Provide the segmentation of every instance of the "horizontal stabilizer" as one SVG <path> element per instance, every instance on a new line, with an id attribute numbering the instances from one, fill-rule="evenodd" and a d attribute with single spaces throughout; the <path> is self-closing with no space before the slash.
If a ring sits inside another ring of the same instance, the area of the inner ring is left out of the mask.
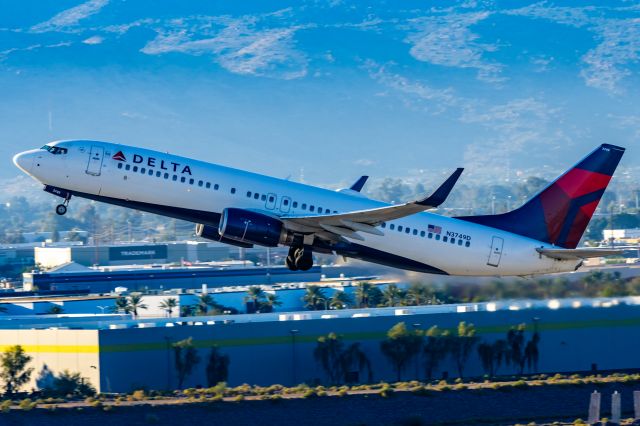
<path id="1" fill-rule="evenodd" d="M 588 248 L 574 249 L 551 249 L 537 248 L 536 251 L 542 255 L 553 259 L 562 260 L 577 260 L 590 258 L 610 256 L 623 254 L 625 250 L 623 249 Z"/>

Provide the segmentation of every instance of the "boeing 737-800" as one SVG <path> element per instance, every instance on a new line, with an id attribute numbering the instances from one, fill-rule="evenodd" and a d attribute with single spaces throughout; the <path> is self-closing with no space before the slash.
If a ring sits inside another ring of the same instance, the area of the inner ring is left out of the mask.
<path id="1" fill-rule="evenodd" d="M 463 170 L 459 168 L 430 196 L 408 203 L 391 205 L 364 197 L 359 192 L 366 178 L 362 178 L 350 189 L 334 191 L 141 148 L 87 140 L 71 140 L 48 143 L 41 148 L 17 154 L 13 160 L 20 169 L 44 185 L 43 189 L 65 200 L 56 208 L 57 214 L 65 214 L 72 195 L 193 222 L 200 237 L 242 247 L 283 245 L 290 247 L 286 262 L 291 270 L 308 270 L 313 264 L 312 252 L 331 253 L 424 273 L 487 276 L 520 276 L 571 271 L 580 267 L 585 258 L 613 254 L 616 250 L 580 249 L 576 248 L 624 152 L 624 148 L 603 144 L 518 209 L 498 215 L 447 217 L 427 212 L 444 203 Z"/>

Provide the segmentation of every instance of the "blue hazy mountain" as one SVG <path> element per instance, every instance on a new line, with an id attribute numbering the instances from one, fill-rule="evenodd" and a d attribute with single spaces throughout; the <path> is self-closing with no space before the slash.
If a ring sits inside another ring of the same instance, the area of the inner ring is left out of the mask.
<path id="1" fill-rule="evenodd" d="M 219 2 L 95 0 L 86 1 L 0 0 L 0 133 L 1 179 L 18 174 L 8 161 L 13 153 L 60 138 L 91 138 L 152 147 L 283 177 L 289 175 L 320 183 L 344 181 L 365 173 L 375 176 L 406 176 L 463 166 L 469 168 L 465 178 L 500 179 L 542 167 L 563 169 L 602 141 L 630 147 L 622 166 L 635 166 L 640 157 L 636 150 L 640 128 L 638 61 L 640 53 L 640 6 L 630 1 L 555 2 L 481 1 L 447 2 L 280 1 Z"/>

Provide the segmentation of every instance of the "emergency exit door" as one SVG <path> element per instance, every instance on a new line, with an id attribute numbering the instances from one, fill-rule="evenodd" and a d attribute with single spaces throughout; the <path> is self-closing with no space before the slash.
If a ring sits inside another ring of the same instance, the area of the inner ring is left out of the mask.
<path id="1" fill-rule="evenodd" d="M 101 173 L 104 155 L 104 148 L 96 146 L 92 146 L 91 149 L 88 163 L 86 171 L 87 174 L 95 176 L 99 176 Z"/>
<path id="2" fill-rule="evenodd" d="M 487 264 L 490 266 L 498 267 L 502 254 L 504 241 L 503 238 L 493 236 L 492 241 L 491 250 Z"/>

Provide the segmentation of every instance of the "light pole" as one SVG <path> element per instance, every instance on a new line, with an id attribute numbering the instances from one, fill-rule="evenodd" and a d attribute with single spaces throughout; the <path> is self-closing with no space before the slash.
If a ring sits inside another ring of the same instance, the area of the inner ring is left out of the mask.
<path id="1" fill-rule="evenodd" d="M 295 386 L 297 383 L 296 358 L 295 346 L 296 340 L 295 341 L 296 334 L 300 331 L 296 329 L 293 329 L 289 331 L 289 332 L 291 336 L 292 350 L 292 386 Z"/>

